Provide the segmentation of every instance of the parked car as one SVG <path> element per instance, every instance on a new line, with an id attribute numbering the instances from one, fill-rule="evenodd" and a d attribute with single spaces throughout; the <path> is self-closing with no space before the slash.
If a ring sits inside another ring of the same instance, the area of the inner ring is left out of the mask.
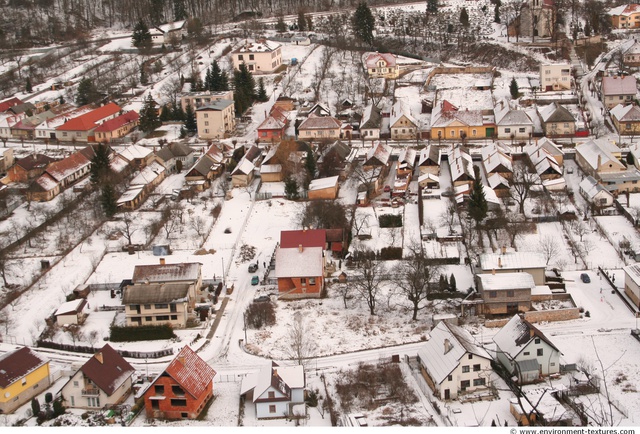
<path id="1" fill-rule="evenodd" d="M 248 272 L 251 273 L 255 273 L 258 269 L 258 264 L 256 263 L 251 263 L 248 268 Z"/>
<path id="2" fill-rule="evenodd" d="M 391 187 L 389 185 L 385 185 L 384 188 L 384 192 L 387 193 L 391 191 Z"/>
<path id="3" fill-rule="evenodd" d="M 588 274 L 586 273 L 581 273 L 580 278 L 583 283 L 590 283 L 590 278 Z"/>
<path id="4" fill-rule="evenodd" d="M 254 286 L 259 284 L 259 277 L 257 276 L 253 276 L 251 280 L 251 285 L 253 285 Z"/>
<path id="5" fill-rule="evenodd" d="M 263 295 L 256 298 L 254 298 L 253 302 L 257 303 L 264 302 L 268 302 L 270 301 L 270 297 L 267 295 Z"/>

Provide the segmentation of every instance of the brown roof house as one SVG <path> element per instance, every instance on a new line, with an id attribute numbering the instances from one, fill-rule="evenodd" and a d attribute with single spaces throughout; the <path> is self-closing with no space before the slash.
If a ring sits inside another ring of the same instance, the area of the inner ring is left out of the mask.
<path id="1" fill-rule="evenodd" d="M 576 129 L 576 121 L 573 115 L 565 107 L 554 102 L 552 104 L 538 108 L 538 113 L 541 119 L 544 133 L 547 136 L 574 136 Z"/>
<path id="2" fill-rule="evenodd" d="M 71 408 L 100 409 L 107 406 L 120 404 L 128 397 L 132 389 L 132 376 L 135 370 L 121 355 L 107 343 L 103 348 L 91 357 L 69 380 L 61 389 L 61 393 L 66 406 Z"/>
<path id="3" fill-rule="evenodd" d="M 313 113 L 298 126 L 298 138 L 301 140 L 313 140 L 332 139 L 334 140 L 340 138 L 341 122 L 336 118 L 329 116 L 318 116 Z"/>
<path id="4" fill-rule="evenodd" d="M 50 377 L 49 360 L 27 347 L 23 347 L 16 350 L 6 352 L 0 355 L 0 414 L 7 414 L 11 413 L 34 397 L 40 394 L 50 386 Z"/>
<path id="5" fill-rule="evenodd" d="M 42 154 L 33 154 L 24 158 L 16 159 L 14 165 L 9 168 L 7 175 L 12 182 L 24 182 L 38 177 L 43 174 L 47 166 L 51 163 L 58 160 Z"/>
<path id="6" fill-rule="evenodd" d="M 637 91 L 637 87 L 636 78 L 632 75 L 627 76 L 607 76 L 602 78 L 601 93 L 601 99 L 606 108 L 611 109 L 619 104 L 628 104 L 636 99 Z"/>
<path id="7" fill-rule="evenodd" d="M 225 159 L 222 149 L 220 149 L 219 145 L 214 143 L 209 148 L 196 162 L 192 168 L 188 172 L 185 177 L 187 184 L 200 192 L 209 188 L 212 180 L 213 180 L 220 176 L 224 170 L 225 164 L 224 165 Z"/>
<path id="8" fill-rule="evenodd" d="M 185 346 L 163 371 L 155 378 L 144 394 L 145 410 L 148 418 L 171 419 L 196 419 L 208 403 L 213 398 L 213 382 L 216 372 L 188 346 Z"/>

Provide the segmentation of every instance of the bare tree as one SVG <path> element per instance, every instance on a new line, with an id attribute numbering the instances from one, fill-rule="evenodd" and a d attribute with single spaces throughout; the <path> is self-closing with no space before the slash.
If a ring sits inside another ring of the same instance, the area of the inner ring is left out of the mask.
<path id="1" fill-rule="evenodd" d="M 583 242 L 583 237 L 590 232 L 589 228 L 585 225 L 583 221 L 577 220 L 570 222 L 570 226 L 573 234 L 579 236 L 580 241 Z"/>
<path id="2" fill-rule="evenodd" d="M 309 331 L 307 325 L 304 321 L 299 311 L 294 316 L 294 321 L 288 333 L 288 345 L 287 350 L 288 356 L 296 361 L 300 365 L 304 365 L 305 361 L 312 356 L 312 340 L 309 335 Z"/>
<path id="3" fill-rule="evenodd" d="M 84 338 L 84 334 L 81 329 L 81 326 L 77 324 L 72 324 L 67 327 L 67 332 L 69 336 L 72 340 L 74 347 L 76 344 L 76 342 L 80 341 Z"/>
<path id="4" fill-rule="evenodd" d="M 432 258 L 428 257 L 422 249 L 421 245 L 417 243 L 409 247 L 410 255 L 403 263 L 400 268 L 400 275 L 396 282 L 402 292 L 412 304 L 412 320 L 417 320 L 418 311 L 426 307 L 423 303 L 427 301 L 428 297 L 431 292 L 431 284 L 436 282 L 442 272 L 442 267 Z"/>
<path id="5" fill-rule="evenodd" d="M 13 327 L 14 323 L 14 321 L 12 317 L 6 309 L 0 311 L 0 326 L 4 327 L 5 336 L 9 335 L 9 330 Z"/>
<path id="6" fill-rule="evenodd" d="M 537 244 L 537 250 L 542 253 L 546 261 L 547 266 L 551 260 L 558 256 L 560 252 L 560 248 L 556 241 L 554 237 L 550 235 L 543 236 L 545 237 L 540 237 Z"/>
<path id="7" fill-rule="evenodd" d="M 91 347 L 93 348 L 96 343 L 97 343 L 98 339 L 98 331 L 96 330 L 92 330 L 87 336 L 87 340 Z"/>
<path id="8" fill-rule="evenodd" d="M 201 237 L 204 233 L 205 228 L 206 224 L 206 220 L 202 217 L 198 216 L 191 220 L 191 226 L 196 232 L 199 237 Z"/>
<path id="9" fill-rule="evenodd" d="M 360 275 L 355 278 L 353 282 L 354 289 L 367 304 L 371 315 L 375 315 L 375 311 L 381 287 L 384 280 L 384 276 L 385 268 L 383 264 L 373 258 L 373 252 L 369 251 L 360 251 L 354 253 L 358 263 L 358 267 Z"/>
<path id="10" fill-rule="evenodd" d="M 453 227 L 457 213 L 456 205 L 453 202 L 449 201 L 446 210 L 441 213 L 440 217 L 440 221 L 444 224 L 448 226 L 449 233 L 453 233 Z"/>
<path id="11" fill-rule="evenodd" d="M 529 167 L 525 164 L 521 163 L 516 165 L 514 163 L 511 192 L 511 196 L 518 204 L 520 214 L 524 214 L 524 206 L 525 202 L 529 197 L 531 190 L 535 183 L 537 175 L 531 171 Z"/>
<path id="12" fill-rule="evenodd" d="M 122 219 L 122 231 L 124 236 L 127 240 L 129 245 L 132 245 L 132 238 L 133 234 L 138 230 L 133 227 L 134 220 L 130 212 L 124 212 Z"/>

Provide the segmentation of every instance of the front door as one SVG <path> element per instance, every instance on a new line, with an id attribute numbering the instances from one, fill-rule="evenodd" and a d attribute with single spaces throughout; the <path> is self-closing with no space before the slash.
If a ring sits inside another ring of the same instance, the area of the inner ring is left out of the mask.
<path id="1" fill-rule="evenodd" d="M 444 398 L 445 400 L 449 400 L 450 398 L 450 391 L 449 389 L 445 389 L 444 392 Z"/>

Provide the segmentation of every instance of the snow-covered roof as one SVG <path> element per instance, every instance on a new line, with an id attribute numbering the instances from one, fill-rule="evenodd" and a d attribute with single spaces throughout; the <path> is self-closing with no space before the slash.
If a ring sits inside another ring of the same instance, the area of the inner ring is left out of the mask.
<path id="1" fill-rule="evenodd" d="M 624 166 L 609 150 L 604 147 L 604 143 L 591 139 L 580 145 L 576 146 L 575 150 L 589 165 L 592 169 L 597 170 L 600 164 L 610 164 L 617 167 L 620 170 L 625 170 Z"/>
<path id="2" fill-rule="evenodd" d="M 543 254 L 536 252 L 527 252 L 522 251 L 518 252 L 494 253 L 484 253 L 479 256 L 481 270 L 520 269 L 525 270 L 527 269 L 542 268 L 546 268 L 546 261 Z"/>
<path id="3" fill-rule="evenodd" d="M 636 122 L 640 121 L 640 108 L 633 104 L 628 105 L 624 106 L 621 104 L 617 104 L 612 110 L 611 108 L 610 114 L 614 117 L 620 122 Z"/>
<path id="4" fill-rule="evenodd" d="M 299 277 L 318 277 L 323 275 L 323 248 L 319 247 L 304 247 L 301 249 L 296 246 L 291 248 L 278 248 L 276 251 L 276 278 Z"/>
<path id="5" fill-rule="evenodd" d="M 441 320 L 429 334 L 430 338 L 418 351 L 418 355 L 429 374 L 436 384 L 441 384 L 453 370 L 460 364 L 460 360 L 467 354 L 472 354 L 490 360 L 491 358 L 487 351 L 480 347 L 469 332 L 459 327 Z"/>
<path id="6" fill-rule="evenodd" d="M 334 176 L 330 177 L 322 178 L 312 180 L 309 185 L 308 190 L 310 191 L 326 189 L 335 187 L 338 183 L 339 176 Z"/>
<path id="7" fill-rule="evenodd" d="M 375 158 L 379 164 L 384 165 L 388 163 L 391 153 L 391 148 L 380 141 L 377 141 L 373 147 L 368 151 L 365 161 L 365 165 L 373 165 L 369 163 L 373 163 L 371 160 Z M 374 165 L 378 164 L 373 164 Z"/>
<path id="8" fill-rule="evenodd" d="M 441 150 L 436 146 L 430 144 L 421 150 L 419 156 L 418 162 L 418 166 L 429 165 L 429 163 L 434 163 L 432 164 L 440 166 L 441 156 Z"/>
<path id="9" fill-rule="evenodd" d="M 458 147 L 454 147 L 449 153 L 448 159 L 452 180 L 455 181 L 466 175 L 471 179 L 475 179 L 475 173 L 474 173 L 472 157 L 465 151 Z"/>
<path id="10" fill-rule="evenodd" d="M 129 202 L 133 200 L 141 194 L 144 190 L 145 186 L 143 184 L 138 186 L 133 186 L 128 188 L 120 197 L 117 201 L 117 204 L 120 205 Z"/>
<path id="11" fill-rule="evenodd" d="M 182 281 L 191 281 L 195 282 L 200 276 L 200 271 L 203 264 L 194 262 L 188 263 L 164 264 L 137 265 L 135 266 L 132 280 L 134 284 L 151 282 L 152 283 L 156 282 L 160 283 Z"/>
<path id="12" fill-rule="evenodd" d="M 515 359 L 520 352 L 525 349 L 534 338 L 539 338 L 543 340 L 555 350 L 559 351 L 552 342 L 548 340 L 544 334 L 531 324 L 516 314 L 511 319 L 494 337 L 493 339 L 500 351 L 508 355 L 511 359 Z"/>
<path id="13" fill-rule="evenodd" d="M 504 186 L 508 188 L 510 187 L 509 181 L 503 176 L 499 173 L 494 173 L 489 176 L 488 175 L 487 181 L 491 189 L 495 189 L 501 186 Z"/>
<path id="14" fill-rule="evenodd" d="M 635 54 L 640 54 L 640 42 L 634 42 L 624 53 L 624 55 Z"/>
<path id="15" fill-rule="evenodd" d="M 337 119 L 330 116 L 319 116 L 312 113 L 299 125 L 298 130 L 306 130 L 329 129 L 335 129 L 341 127 L 341 122 Z"/>
<path id="16" fill-rule="evenodd" d="M 264 174 L 279 173 L 282 171 L 282 165 L 280 164 L 262 164 L 260 167 L 260 174 Z"/>
<path id="17" fill-rule="evenodd" d="M 215 100 L 208 103 L 207 105 L 197 108 L 196 111 L 222 111 L 228 107 L 234 104 L 233 100 L 222 99 L 220 100 Z"/>
<path id="18" fill-rule="evenodd" d="M 233 175 L 240 174 L 244 174 L 246 175 L 250 173 L 255 169 L 255 165 L 249 160 L 244 157 L 243 157 L 239 163 L 238 163 L 234 169 L 231 174 Z"/>
<path id="19" fill-rule="evenodd" d="M 533 124 L 527 113 L 523 110 L 512 110 L 510 109 L 505 111 L 496 112 L 496 124 L 502 126 L 532 126 Z M 500 118 L 498 118 L 498 114 L 500 114 Z"/>
<path id="20" fill-rule="evenodd" d="M 125 305 L 129 305 L 161 303 L 168 303 L 182 301 L 187 301 L 191 283 L 151 283 L 147 284 L 142 284 L 130 285 L 125 288 L 122 303 Z"/>
<path id="21" fill-rule="evenodd" d="M 607 12 L 612 16 L 629 16 L 632 14 L 640 12 L 640 5 L 636 4 L 624 4 L 611 9 Z"/>
<path id="22" fill-rule="evenodd" d="M 273 116 L 269 116 L 258 126 L 258 130 L 280 130 L 282 129 L 286 126 L 285 122 L 282 121 Z"/>
<path id="23" fill-rule="evenodd" d="M 186 23 L 186 20 L 179 20 L 181 21 L 176 21 L 171 23 L 167 23 L 159 26 L 157 26 L 157 29 L 164 33 L 168 33 L 172 31 L 178 30 L 182 30 Z"/>
<path id="24" fill-rule="evenodd" d="M 533 289 L 535 286 L 535 282 L 531 274 L 524 272 L 515 272 L 513 273 L 479 274 L 477 276 L 482 283 L 483 290 L 490 290 L 495 291 L 519 289 L 526 289 L 524 288 Z"/>
<path id="25" fill-rule="evenodd" d="M 413 167 L 415 163 L 416 157 L 416 150 L 412 148 L 406 148 L 401 151 L 399 157 L 399 163 L 405 163 L 411 167 Z"/>
<path id="26" fill-rule="evenodd" d="M 434 181 L 435 182 L 439 182 L 439 177 L 433 174 L 429 173 L 425 173 L 421 175 L 420 175 L 418 179 L 418 182 L 419 184 L 425 181 L 430 180 Z"/>
<path id="27" fill-rule="evenodd" d="M 254 53 L 271 52 L 277 50 L 282 45 L 276 42 L 268 40 L 262 40 L 258 41 L 246 41 L 241 47 L 236 50 L 236 52 L 241 53 Z"/>
<path id="28" fill-rule="evenodd" d="M 493 143 L 482 148 L 482 160 L 486 173 L 491 173 L 500 166 L 504 167 L 508 171 L 512 171 L 512 158 L 506 154 L 501 146 Z"/>
<path id="29" fill-rule="evenodd" d="M 166 171 L 166 168 L 161 164 L 155 161 L 152 162 L 152 163 L 142 169 L 139 174 L 132 179 L 130 183 L 131 186 L 142 185 L 148 185 L 153 182 Z"/>
<path id="30" fill-rule="evenodd" d="M 396 64 L 396 56 L 390 53 L 380 53 L 376 52 L 374 53 L 369 53 L 365 54 L 366 58 L 365 63 L 367 69 L 377 68 L 377 62 L 382 59 L 386 64 L 387 67 L 394 67 Z"/>
<path id="31" fill-rule="evenodd" d="M 133 144 L 128 146 L 118 154 L 124 158 L 128 161 L 132 161 L 138 159 L 143 159 L 147 157 L 154 152 L 150 149 L 136 144 Z"/>
<path id="32" fill-rule="evenodd" d="M 380 110 L 372 104 L 371 104 L 364 108 L 362 117 L 360 123 L 360 129 L 370 129 L 375 128 L 379 129 L 381 125 L 381 119 Z"/>
<path id="33" fill-rule="evenodd" d="M 54 314 L 55 316 L 78 313 L 81 312 L 86 304 L 86 299 L 82 298 L 77 299 L 63 303 L 56 311 Z"/>
<path id="34" fill-rule="evenodd" d="M 553 122 L 575 122 L 575 119 L 571 113 L 563 106 L 554 102 L 546 106 L 538 107 L 538 111 L 544 123 Z"/>
<path id="35" fill-rule="evenodd" d="M 588 199 L 592 200 L 600 193 L 604 192 L 608 196 L 613 197 L 611 193 L 592 176 L 587 176 L 580 182 L 579 187 L 580 189 Z"/>
<path id="36" fill-rule="evenodd" d="M 397 122 L 404 116 L 410 122 L 415 126 L 418 126 L 416 119 L 411 115 L 410 110 L 401 100 L 398 100 L 392 107 L 389 125 L 393 128 Z"/>
<path id="37" fill-rule="evenodd" d="M 604 96 L 627 95 L 636 95 L 637 91 L 636 79 L 632 74 L 627 76 L 607 76 L 602 78 L 602 92 Z"/>

